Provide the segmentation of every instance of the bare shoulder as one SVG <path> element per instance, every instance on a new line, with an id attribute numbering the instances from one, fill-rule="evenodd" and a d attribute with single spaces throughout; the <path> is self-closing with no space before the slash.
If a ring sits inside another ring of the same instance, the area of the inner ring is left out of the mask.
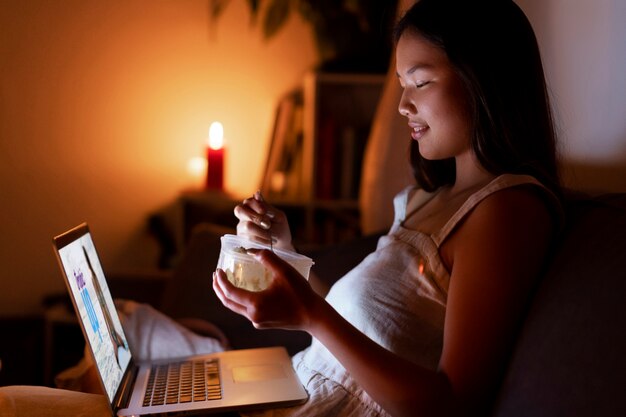
<path id="1" fill-rule="evenodd" d="M 518 186 L 498 191 L 488 196 L 476 206 L 466 219 L 469 227 L 475 232 L 483 230 L 487 233 L 509 233 L 519 229 L 538 232 L 546 231 L 550 234 L 554 227 L 550 209 L 539 189 L 529 186 Z"/>
<path id="2" fill-rule="evenodd" d="M 464 252 L 471 252 L 471 256 L 477 256 L 476 251 L 480 251 L 480 258 L 488 257 L 490 258 L 504 256 L 509 258 L 513 256 L 523 257 L 533 254 L 540 255 L 545 252 L 556 229 L 550 207 L 538 189 L 528 186 L 518 186 L 498 191 L 488 196 L 476 206 L 450 238 L 442 247 L 442 254 L 445 261 L 451 268 L 454 263 L 454 259 Z"/>
<path id="3" fill-rule="evenodd" d="M 528 185 L 522 185 L 514 187 L 508 188 L 493 193 L 480 202 L 473 211 L 477 213 L 492 216 L 496 216 L 502 220 L 520 220 L 520 217 L 528 219 L 530 215 L 550 218 L 550 209 L 540 189 L 534 186 Z"/>

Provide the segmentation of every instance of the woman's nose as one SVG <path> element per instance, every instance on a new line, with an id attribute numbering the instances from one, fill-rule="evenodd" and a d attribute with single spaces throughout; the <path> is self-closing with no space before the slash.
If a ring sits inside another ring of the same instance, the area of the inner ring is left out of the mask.
<path id="1" fill-rule="evenodd" d="M 401 97 L 398 107 L 398 109 L 399 113 L 403 116 L 408 117 L 413 113 L 415 112 L 415 107 L 410 100 L 409 101 L 405 95 L 404 91 Z"/>

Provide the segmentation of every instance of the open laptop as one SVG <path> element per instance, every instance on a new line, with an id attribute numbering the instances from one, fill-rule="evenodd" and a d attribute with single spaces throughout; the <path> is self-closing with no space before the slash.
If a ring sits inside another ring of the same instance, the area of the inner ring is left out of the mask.
<path id="1" fill-rule="evenodd" d="M 113 414 L 121 416 L 190 414 L 249 410 L 296 405 L 306 402 L 308 395 L 295 374 L 286 350 L 281 347 L 236 350 L 150 363 L 135 363 L 117 313 L 87 224 L 83 223 L 53 239 L 55 251 L 81 326 L 95 363 L 104 390 L 109 400 Z"/>

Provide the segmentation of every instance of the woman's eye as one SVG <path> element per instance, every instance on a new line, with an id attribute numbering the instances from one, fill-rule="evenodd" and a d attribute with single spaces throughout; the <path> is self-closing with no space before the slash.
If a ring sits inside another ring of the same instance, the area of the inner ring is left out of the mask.
<path id="1" fill-rule="evenodd" d="M 421 82 L 418 82 L 414 85 L 418 88 L 424 87 L 425 85 L 429 84 L 429 81 L 425 81 Z"/>

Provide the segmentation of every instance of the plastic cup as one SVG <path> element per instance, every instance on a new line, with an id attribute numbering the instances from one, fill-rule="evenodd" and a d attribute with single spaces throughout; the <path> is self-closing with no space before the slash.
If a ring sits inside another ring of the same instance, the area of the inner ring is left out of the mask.
<path id="1" fill-rule="evenodd" d="M 224 270 L 230 282 L 236 286 L 251 291 L 261 291 L 267 288 L 270 284 L 273 278 L 272 272 L 266 268 L 250 254 L 246 253 L 246 249 L 266 249 L 271 250 L 270 246 L 243 238 L 239 236 L 227 234 L 221 237 L 221 250 L 217 265 L 217 268 Z M 310 269 L 314 263 L 312 259 L 303 255 L 290 251 L 273 248 L 273 252 L 291 265 L 306 279 L 309 277 Z"/>

